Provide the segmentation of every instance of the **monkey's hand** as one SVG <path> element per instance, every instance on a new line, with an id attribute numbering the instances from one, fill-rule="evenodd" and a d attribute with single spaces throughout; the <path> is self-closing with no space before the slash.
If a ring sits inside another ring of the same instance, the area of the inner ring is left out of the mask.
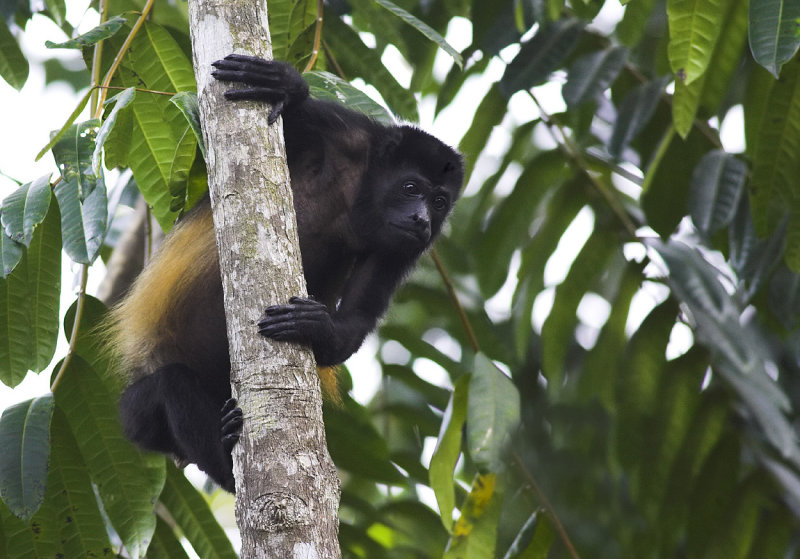
<path id="1" fill-rule="evenodd" d="M 318 364 L 325 365 L 337 364 L 341 361 L 330 363 L 332 349 L 336 347 L 336 330 L 333 318 L 325 305 L 311 299 L 296 297 L 290 297 L 289 304 L 271 306 L 266 309 L 264 315 L 258 322 L 259 333 L 274 340 L 295 342 L 310 346 L 314 351 Z"/>
<path id="2" fill-rule="evenodd" d="M 244 83 L 248 87 L 240 89 L 232 89 L 225 92 L 225 97 L 230 100 L 252 100 L 268 102 L 273 107 L 267 121 L 272 125 L 286 109 L 303 101 L 310 95 L 308 85 L 301 75 L 289 63 L 277 61 L 268 61 L 258 57 L 244 55 L 232 54 L 211 64 L 216 68 L 211 75 L 219 81 Z"/>
<path id="3" fill-rule="evenodd" d="M 226 452 L 230 453 L 240 437 L 243 423 L 243 414 L 241 409 L 237 405 L 237 400 L 233 398 L 229 398 L 225 403 L 221 411 L 221 426 L 220 431 L 222 444 Z"/>

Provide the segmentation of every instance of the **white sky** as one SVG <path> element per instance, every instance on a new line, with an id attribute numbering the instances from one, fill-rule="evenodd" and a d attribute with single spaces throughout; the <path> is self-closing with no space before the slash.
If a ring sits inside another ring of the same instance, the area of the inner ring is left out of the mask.
<path id="1" fill-rule="evenodd" d="M 65 83 L 55 83 L 45 87 L 43 70 L 35 63 L 25 86 L 19 93 L 0 79 L 0 171 L 25 183 L 56 169 L 49 152 L 38 162 L 33 161 L 34 156 L 47 142 L 51 131 L 60 127 L 76 105 L 79 96 Z M 469 127 L 472 113 L 491 85 L 502 76 L 504 64 L 495 58 L 483 75 L 470 78 L 451 105 L 434 119 L 435 99 L 427 98 L 420 102 L 420 126 L 455 146 Z M 513 125 L 535 117 L 538 112 L 526 95 L 516 95 L 510 100 L 506 119 L 493 133 L 481 159 L 486 168 L 475 171 L 473 183 L 477 183 L 493 172 L 492 166 L 507 147 Z M 21 37 L 22 49 L 32 62 L 55 56 L 81 64 L 79 51 L 44 49 L 44 40 L 61 41 L 67 37 L 46 17 L 34 16 Z M 582 211 L 545 269 L 546 285 L 556 286 L 566 274 L 574 256 L 590 234 L 593 222 L 591 214 Z M 364 403 L 375 392 L 379 381 L 374 355 L 378 347 L 373 338 L 349 362 L 352 374 L 359 376 L 355 398 Z M 29 378 L 14 391 L 0 385 L 0 410 L 13 403 L 48 392 L 47 374 L 29 374 Z M 743 151 L 741 109 L 737 107 L 722 124 L 723 140 L 728 151 Z M 97 17 L 93 11 L 86 12 L 87 0 L 67 0 L 68 19 L 85 31 L 96 25 Z M 471 26 L 467 20 L 456 18 L 450 25 L 446 38 L 459 51 L 471 43 Z M 563 110 L 559 79 L 537 89 L 537 95 L 550 113 Z M 388 49 L 383 58 L 401 83 L 408 83 L 411 72 L 396 49 Z M 509 280 L 499 294 L 492 298 L 487 310 L 491 315 L 506 313 L 515 282 Z M 621 18 L 622 8 L 617 2 L 608 2 L 593 24 L 605 29 Z M 74 299 L 73 276 L 68 259 L 64 258 L 62 314 Z M 661 293 L 644 293 L 633 312 L 632 323 L 636 325 L 661 297 Z M 551 308 L 553 290 L 550 286 L 537 300 L 534 312 L 534 323 L 539 327 Z M 440 50 L 434 65 L 434 75 L 443 80 L 452 63 L 448 55 Z M 602 304 L 594 305 L 589 302 L 578 312 L 585 316 L 608 313 Z M 15 189 L 16 183 L 0 175 L 0 200 Z M 446 374 L 431 368 L 429 381 L 447 386 Z M 103 269 L 90 273 L 90 292 L 103 276 Z M 513 57 L 518 47 L 509 47 L 500 56 L 507 62 Z M 61 335 L 56 360 L 64 355 L 66 345 Z M 427 375 L 425 367 L 415 367 L 415 371 Z M 87 109 L 79 119 L 89 118 Z"/>

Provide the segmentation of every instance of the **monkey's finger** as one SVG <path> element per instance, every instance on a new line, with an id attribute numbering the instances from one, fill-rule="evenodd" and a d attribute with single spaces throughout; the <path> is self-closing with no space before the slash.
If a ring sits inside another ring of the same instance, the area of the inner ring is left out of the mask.
<path id="1" fill-rule="evenodd" d="M 264 59 L 263 58 L 254 56 L 241 54 L 237 54 L 233 53 L 226 56 L 224 60 L 239 62 L 245 62 L 257 65 L 264 67 L 269 67 L 275 63 Z"/>
<path id="2" fill-rule="evenodd" d="M 298 296 L 293 296 L 289 298 L 289 303 L 293 304 L 313 306 L 316 307 L 326 307 L 324 304 L 312 298 L 306 298 Z"/>
<path id="3" fill-rule="evenodd" d="M 212 77 L 219 81 L 230 82 L 240 82 L 254 86 L 279 86 L 280 84 L 278 80 L 262 74 L 248 71 L 228 69 L 219 69 L 211 72 Z M 276 89 L 275 93 L 281 93 L 282 90 Z"/>
<path id="4" fill-rule="evenodd" d="M 227 90 L 224 94 L 225 98 L 229 100 L 249 100 L 274 102 L 285 98 L 285 93 L 282 91 L 266 87 L 250 87 L 248 88 Z"/>
<path id="5" fill-rule="evenodd" d="M 270 125 L 274 124 L 282 113 L 285 107 L 285 100 L 281 100 L 276 102 L 271 111 L 268 117 L 268 124 Z"/>
<path id="6" fill-rule="evenodd" d="M 271 329 L 259 330 L 259 333 L 265 337 L 278 341 L 295 342 L 302 342 L 306 340 L 297 330 L 284 328 L 280 329 Z"/>
<path id="7" fill-rule="evenodd" d="M 223 415 L 221 419 L 221 423 L 223 427 L 233 420 L 238 420 L 240 423 L 243 417 L 243 413 L 241 409 L 237 407 L 229 411 L 224 415 Z"/>
<path id="8" fill-rule="evenodd" d="M 226 416 L 230 412 L 237 408 L 237 400 L 234 398 L 229 398 L 222 407 L 220 411 L 221 416 Z"/>
<path id="9" fill-rule="evenodd" d="M 235 417 L 230 420 L 224 423 L 221 429 L 222 436 L 238 435 L 240 433 L 243 422 L 243 417 Z"/>
<path id="10" fill-rule="evenodd" d="M 214 61 L 211 65 L 215 68 L 223 70 L 240 71 L 247 71 L 262 76 L 271 76 L 276 77 L 286 75 L 286 69 L 280 65 L 272 63 L 268 66 L 266 66 L 246 61 L 236 61 L 228 59 Z"/>
<path id="11" fill-rule="evenodd" d="M 299 305 L 295 304 L 288 305 L 277 305 L 269 307 L 265 310 L 265 314 L 260 320 L 267 320 L 271 317 L 275 317 L 283 315 L 295 313 L 317 316 L 321 317 L 329 314 L 327 309 L 324 305 L 314 306 Z"/>

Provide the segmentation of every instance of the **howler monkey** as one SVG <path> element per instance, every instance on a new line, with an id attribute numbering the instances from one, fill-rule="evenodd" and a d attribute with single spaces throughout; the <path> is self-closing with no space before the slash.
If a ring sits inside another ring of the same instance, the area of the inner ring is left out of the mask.
<path id="1" fill-rule="evenodd" d="M 308 84 L 289 64 L 232 54 L 214 64 L 213 76 L 219 81 L 244 83 L 246 87 L 225 92 L 226 99 L 263 101 L 271 104 L 270 124 L 282 115 L 304 272 L 310 298 L 290 297 L 287 304 L 268 307 L 258 323 L 258 331 L 268 338 L 309 344 L 319 365 L 339 364 L 356 351 L 384 312 L 399 283 L 438 234 L 460 191 L 464 173 L 460 155 L 436 138 L 410 125 L 385 126 L 338 104 L 310 98 Z M 209 204 L 207 198 L 181 220 L 134 284 L 126 298 L 112 311 L 111 326 L 113 341 L 132 380 L 121 396 L 120 409 L 125 435 L 144 448 L 172 454 L 178 461 L 195 463 L 226 490 L 234 491 L 231 452 L 241 429 L 241 412 L 230 399 L 230 368 L 220 274 Z"/>

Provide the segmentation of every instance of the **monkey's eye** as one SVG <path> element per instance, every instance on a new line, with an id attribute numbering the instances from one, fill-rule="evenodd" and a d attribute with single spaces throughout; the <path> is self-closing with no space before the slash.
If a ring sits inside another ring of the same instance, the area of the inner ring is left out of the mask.
<path id="1" fill-rule="evenodd" d="M 432 205 L 435 210 L 439 211 L 443 211 L 447 208 L 448 204 L 447 199 L 443 196 L 437 196 L 433 201 Z"/>
<path id="2" fill-rule="evenodd" d="M 413 182 L 405 182 L 402 186 L 402 190 L 404 194 L 411 195 L 415 195 L 419 193 L 419 189 L 417 185 Z"/>

